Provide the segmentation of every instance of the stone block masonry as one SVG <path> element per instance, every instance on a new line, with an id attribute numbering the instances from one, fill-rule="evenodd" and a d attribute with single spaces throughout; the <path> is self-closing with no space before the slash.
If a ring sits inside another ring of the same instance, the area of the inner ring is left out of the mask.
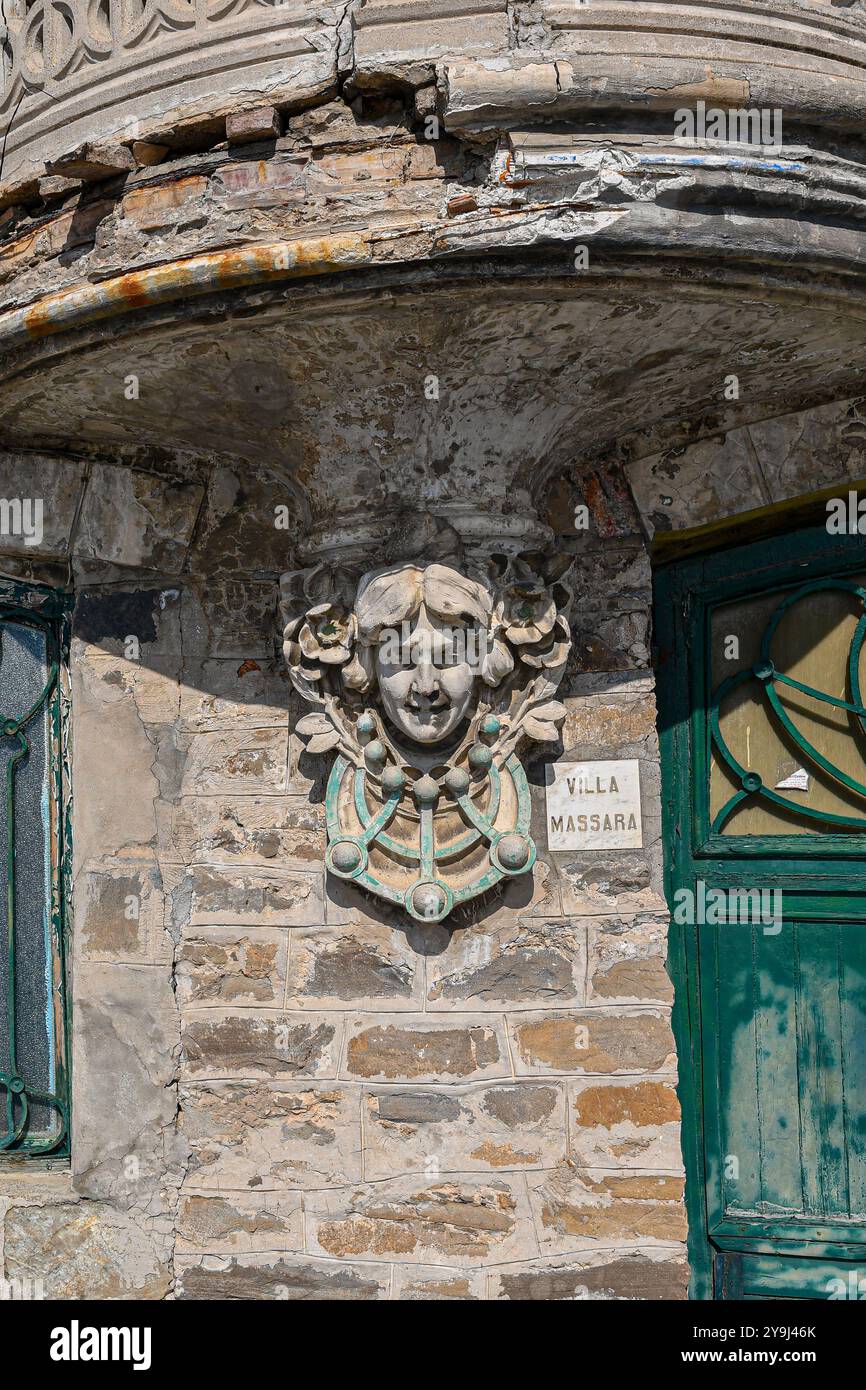
<path id="1" fill-rule="evenodd" d="M 80 492 L 65 503 L 69 530 L 50 544 L 73 561 L 78 594 L 73 643 L 73 767 L 77 786 L 73 1006 L 75 1049 L 74 1146 L 71 1170 L 19 1177 L 2 1172 L 5 1276 L 42 1276 L 50 1296 L 177 1298 L 472 1299 L 567 1296 L 570 1288 L 614 1298 L 663 1288 L 682 1296 L 686 1280 L 673 1054 L 656 849 L 651 849 L 639 896 L 616 884 L 584 888 L 580 869 L 543 851 L 534 886 L 470 908 L 454 925 L 427 927 L 345 885 L 325 883 L 321 791 L 303 774 L 289 733 L 299 709 L 270 653 L 258 595 L 237 555 L 215 543 L 222 474 L 192 461 L 184 480 L 50 459 L 32 461 L 53 487 L 64 466 Z M 651 712 L 630 692 L 567 696 L 566 745 L 579 749 L 605 729 L 611 749 L 655 757 Z M 269 499 L 244 524 L 267 539 L 273 524 Z M 140 639 L 137 659 L 124 655 L 131 634 Z M 165 505 L 183 494 L 190 507 Z"/>
<path id="2" fill-rule="evenodd" d="M 678 1111 L 658 822 L 657 740 L 647 643 L 649 591 L 644 540 L 626 517 L 608 541 L 575 548 L 575 573 L 585 595 L 571 630 L 607 636 L 577 649 L 565 684 L 563 741 L 530 761 L 530 781 L 542 817 L 546 759 L 637 757 L 641 765 L 646 837 L 642 851 L 548 854 L 542 832 L 533 884 L 468 907 L 454 924 L 427 927 L 343 884 L 325 882 L 322 786 L 289 734 L 301 710 L 277 662 L 270 625 L 277 598 L 272 505 L 283 494 L 263 477 L 244 481 L 243 554 L 226 519 L 241 483 L 202 456 L 161 473 L 36 453 L 25 460 L 31 484 L 53 502 L 41 555 L 9 555 L 3 564 L 38 579 L 71 562 L 77 593 L 72 656 L 75 889 L 73 946 L 74 1138 L 72 1164 L 0 1170 L 4 1278 L 42 1278 L 49 1297 L 378 1300 L 684 1298 L 687 1280 Z M 842 476 L 854 474 L 856 404 L 810 416 L 808 426 Z M 591 485 L 574 474 L 550 486 L 550 522 L 572 490 Z M 773 489 L 799 486 L 799 473 L 783 451 Z M 640 506 L 655 510 L 649 466 L 634 491 Z M 247 553 L 274 555 L 273 571 L 248 572 Z M 774 425 L 794 446 L 802 420 Z M 5 456 L 9 477 L 19 477 L 23 457 Z"/>

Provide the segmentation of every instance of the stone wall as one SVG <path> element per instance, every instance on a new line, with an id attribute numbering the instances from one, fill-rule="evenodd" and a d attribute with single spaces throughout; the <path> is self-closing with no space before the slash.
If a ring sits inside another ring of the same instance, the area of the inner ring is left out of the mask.
<path id="1" fill-rule="evenodd" d="M 274 529 L 274 508 L 287 502 L 284 483 L 190 455 L 150 472 L 92 459 L 39 455 L 0 458 L 0 492 L 10 496 L 26 465 L 30 490 L 47 501 L 43 545 L 7 550 L 2 569 L 76 587 L 73 651 L 74 915 L 72 961 L 74 1080 L 72 1161 L 0 1168 L 3 1277 L 43 1279 L 47 1296 L 106 1298 L 536 1299 L 685 1297 L 685 1226 L 661 875 L 659 775 L 652 674 L 650 568 L 645 537 L 666 506 L 669 525 L 709 520 L 733 509 L 728 494 L 696 483 L 738 458 L 776 499 L 803 491 L 799 441 L 808 440 L 816 481 L 841 481 L 860 473 L 859 405 L 848 403 L 685 446 L 676 460 L 609 461 L 568 471 L 548 485 L 545 517 L 575 557 L 574 653 L 562 693 L 568 712 L 561 744 L 529 761 L 540 855 L 531 886 L 516 879 L 493 904 L 465 909 L 448 927 L 425 927 L 324 876 L 323 771 L 291 731 L 299 712 L 276 654 L 276 581 L 297 536 Z M 551 758 L 633 758 L 640 760 L 646 849 L 629 853 L 548 854 L 544 826 L 544 763 Z M 581 499 L 592 509 L 590 533 L 575 534 L 570 518 Z M 123 913 L 130 894 L 141 902 L 137 921 Z"/>

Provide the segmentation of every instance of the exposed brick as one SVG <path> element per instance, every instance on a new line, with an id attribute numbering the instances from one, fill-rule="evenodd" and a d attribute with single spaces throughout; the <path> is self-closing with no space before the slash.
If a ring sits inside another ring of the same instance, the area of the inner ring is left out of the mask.
<path id="1" fill-rule="evenodd" d="M 243 111 L 229 112 L 226 121 L 226 136 L 230 144 L 241 144 L 261 140 L 276 139 L 281 132 L 281 123 L 279 115 L 273 106 L 262 106 Z"/>
<path id="2" fill-rule="evenodd" d="M 123 217 L 145 231 L 158 229 L 170 226 L 186 214 L 193 203 L 204 195 L 207 188 L 207 179 L 201 176 L 190 176 L 175 180 L 167 184 L 135 188 L 126 193 L 122 201 Z"/>

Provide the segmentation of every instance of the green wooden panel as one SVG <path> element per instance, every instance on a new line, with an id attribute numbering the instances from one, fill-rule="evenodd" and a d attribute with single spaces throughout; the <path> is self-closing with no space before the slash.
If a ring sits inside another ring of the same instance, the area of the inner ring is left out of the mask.
<path id="1" fill-rule="evenodd" d="M 820 1217 L 847 1215 L 848 1209 L 842 1078 L 842 1051 L 840 1033 L 839 983 L 840 928 L 829 925 L 821 927 L 810 926 L 795 928 L 797 1038 L 796 1075 L 798 1083 L 805 1215 Z"/>
<path id="2" fill-rule="evenodd" d="M 858 923 L 783 923 L 778 935 L 745 924 L 700 928 L 707 1198 L 710 1231 L 729 1230 L 732 1220 L 757 1235 L 788 1220 L 804 1241 L 829 1240 L 866 1237 L 864 1109 L 866 1098 L 866 927 Z"/>
<path id="3" fill-rule="evenodd" d="M 809 1260 L 780 1253 L 772 1256 L 752 1253 L 720 1255 L 717 1263 L 716 1286 L 719 1297 L 736 1300 L 783 1299 L 862 1300 L 866 1292 L 866 1271 L 854 1261 L 822 1259 Z"/>
<path id="4" fill-rule="evenodd" d="M 849 1208 L 852 1215 L 866 1213 L 866 927 L 856 923 L 844 927 L 844 944 L 839 983 L 840 1031 L 841 1035 L 845 1139 L 848 1180 Z"/>
<path id="5" fill-rule="evenodd" d="M 760 929 L 752 933 L 756 963 L 754 977 L 756 1032 L 757 1094 L 761 1173 L 761 1210 L 766 1214 L 803 1210 L 803 1180 L 796 1092 L 790 1083 L 792 1073 L 796 1075 L 797 1028 L 796 995 L 795 927 L 790 923 L 784 923 L 778 936 L 765 935 Z"/>

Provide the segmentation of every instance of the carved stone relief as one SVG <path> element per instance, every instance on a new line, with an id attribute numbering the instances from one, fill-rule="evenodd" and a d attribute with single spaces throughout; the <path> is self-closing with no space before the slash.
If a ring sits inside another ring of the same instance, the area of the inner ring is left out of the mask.
<path id="1" fill-rule="evenodd" d="M 531 872 L 537 852 L 530 833 L 530 797 L 518 750 L 524 740 L 555 742 L 566 708 L 553 698 L 570 652 L 569 590 L 562 580 L 570 559 L 539 552 L 464 561 L 452 529 L 441 526 L 436 544 L 424 553 L 358 573 L 347 566 L 322 564 L 282 576 L 283 650 L 293 685 L 316 709 L 296 724 L 310 754 L 336 753 L 327 788 L 328 871 L 404 908 L 419 921 L 439 922 L 461 904 L 494 888 L 502 880 Z"/>

